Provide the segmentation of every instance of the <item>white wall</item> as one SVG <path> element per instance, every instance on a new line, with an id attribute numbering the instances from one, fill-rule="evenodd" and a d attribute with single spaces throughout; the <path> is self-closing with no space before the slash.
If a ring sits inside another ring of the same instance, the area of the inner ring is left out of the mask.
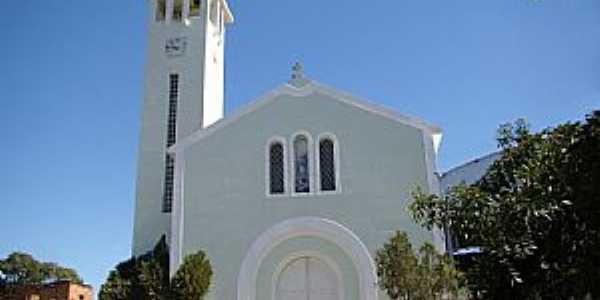
<path id="1" fill-rule="evenodd" d="M 200 249 L 206 250 L 215 269 L 215 283 L 210 299 L 235 299 L 236 281 L 242 261 L 253 241 L 272 226 L 290 218 L 310 216 L 332 220 L 341 224 L 356 234 L 372 254 L 397 230 L 407 231 L 416 245 L 433 240 L 433 235 L 413 222 L 406 212 L 411 190 L 420 185 L 425 191 L 436 192 L 429 189 L 429 171 L 425 141 L 422 129 L 406 125 L 335 100 L 329 96 L 318 93 L 304 96 L 281 95 L 269 104 L 220 129 L 215 133 L 188 147 L 183 151 L 185 164 L 183 183 L 183 255 L 188 254 Z M 340 162 L 340 193 L 330 195 L 314 193 L 307 196 L 289 195 L 272 197 L 266 195 L 265 176 L 265 148 L 271 137 L 278 136 L 291 141 L 291 136 L 300 131 L 308 132 L 315 139 L 322 133 L 333 133 L 339 142 Z"/>
<path id="2" fill-rule="evenodd" d="M 208 20 L 209 11 L 205 0 L 201 4 L 202 10 L 200 16 L 190 18 L 185 22 L 172 20 L 159 22 L 155 21 L 155 1 L 148 1 L 148 44 L 146 50 L 146 57 L 144 83 L 144 93 L 139 151 L 138 152 L 138 169 L 133 248 L 133 254 L 138 255 L 150 250 L 161 236 L 170 232 L 171 214 L 161 213 L 162 207 L 165 165 L 167 124 L 169 96 L 169 73 L 179 73 L 179 94 L 177 114 L 177 141 L 181 140 L 203 127 L 223 118 L 223 56 L 224 30 L 216 37 L 214 27 Z M 174 56 L 165 54 L 165 42 L 173 38 L 182 38 L 186 39 L 185 54 Z"/>

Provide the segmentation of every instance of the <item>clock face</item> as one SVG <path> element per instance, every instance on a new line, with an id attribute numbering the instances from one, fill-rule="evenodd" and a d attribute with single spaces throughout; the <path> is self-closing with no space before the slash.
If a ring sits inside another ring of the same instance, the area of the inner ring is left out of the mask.
<path id="1" fill-rule="evenodd" d="M 170 57 L 180 56 L 185 54 L 185 52 L 187 44 L 187 38 L 185 37 L 179 37 L 175 38 L 170 38 L 166 40 L 165 47 L 165 53 Z"/>

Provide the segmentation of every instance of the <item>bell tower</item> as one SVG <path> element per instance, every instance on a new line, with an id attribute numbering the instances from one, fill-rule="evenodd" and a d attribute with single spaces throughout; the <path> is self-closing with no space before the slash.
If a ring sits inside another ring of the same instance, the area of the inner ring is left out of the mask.
<path id="1" fill-rule="evenodd" d="M 226 0 L 148 0 L 148 35 L 144 76 L 144 90 L 140 141 L 138 153 L 138 167 L 133 245 L 133 255 L 140 255 L 153 248 L 162 235 L 170 235 L 171 216 L 174 182 L 174 159 L 167 155 L 167 149 L 178 141 L 198 130 L 206 127 L 222 118 L 224 113 L 224 46 L 226 25 L 233 22 L 233 17 Z"/>

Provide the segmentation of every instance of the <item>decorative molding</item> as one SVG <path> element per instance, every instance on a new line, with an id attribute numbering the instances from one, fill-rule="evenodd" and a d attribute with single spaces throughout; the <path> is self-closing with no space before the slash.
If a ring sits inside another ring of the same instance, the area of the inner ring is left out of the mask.
<path id="1" fill-rule="evenodd" d="M 271 103 L 278 97 L 284 94 L 283 90 L 285 86 L 281 86 L 266 93 L 251 103 L 245 106 L 229 117 L 221 119 L 207 127 L 196 131 L 169 149 L 171 153 L 179 152 L 201 140 L 210 136 L 221 129 L 231 124 L 236 122 L 243 117 Z"/>
<path id="2" fill-rule="evenodd" d="M 179 143 L 170 148 L 170 152 L 176 152 L 193 144 L 217 132 L 221 129 L 233 123 L 238 121 L 243 117 L 263 107 L 272 103 L 277 98 L 283 95 L 295 97 L 305 97 L 315 93 L 320 93 L 328 96 L 340 102 L 362 110 L 391 120 L 396 122 L 420 129 L 430 135 L 439 135 L 438 142 L 441 137 L 441 129 L 420 119 L 400 114 L 390 109 L 361 99 L 352 95 L 313 81 L 309 81 L 306 85 L 299 87 L 294 86 L 288 83 L 280 86 L 268 92 L 227 118 L 222 119 L 208 127 L 197 131 L 186 138 Z"/>
<path id="3" fill-rule="evenodd" d="M 244 259 L 238 277 L 237 300 L 256 300 L 256 287 L 258 272 L 262 262 L 276 246 L 289 239 L 302 236 L 315 236 L 331 242 L 335 244 L 346 253 L 353 262 L 359 277 L 359 293 L 362 300 L 378 300 L 377 279 L 374 262 L 367 248 L 354 233 L 339 223 L 330 220 L 314 217 L 299 217 L 284 221 L 272 227 L 263 233 L 253 242 Z"/>
<path id="4" fill-rule="evenodd" d="M 225 20 L 225 23 L 233 23 L 235 20 L 234 16 L 226 0 L 220 0 L 221 6 L 224 13 Z"/>
<path id="5" fill-rule="evenodd" d="M 391 120 L 402 124 L 417 128 L 427 132 L 430 134 L 441 133 L 441 130 L 438 126 L 432 125 L 418 118 L 401 114 L 394 110 L 353 95 L 344 91 L 339 90 L 329 86 L 319 83 L 313 81 L 312 84 L 315 90 L 348 105 Z"/>

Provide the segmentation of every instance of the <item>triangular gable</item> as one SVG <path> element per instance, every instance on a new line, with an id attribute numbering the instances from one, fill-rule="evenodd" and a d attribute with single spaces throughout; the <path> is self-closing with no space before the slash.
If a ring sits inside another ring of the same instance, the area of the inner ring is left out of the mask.
<path id="1" fill-rule="evenodd" d="M 436 153 L 441 139 L 441 129 L 420 119 L 400 114 L 393 110 L 356 97 L 350 94 L 311 80 L 299 87 L 296 85 L 288 83 L 282 85 L 268 92 L 257 99 L 231 115 L 218 121 L 206 128 L 198 130 L 171 147 L 168 152 L 173 153 L 181 151 L 186 148 L 217 132 L 231 124 L 236 122 L 245 116 L 267 105 L 271 104 L 274 100 L 283 95 L 288 95 L 298 97 L 304 97 L 316 93 L 321 93 L 328 96 L 342 103 L 405 125 L 417 128 L 432 136 L 434 142 L 434 146 Z"/>

